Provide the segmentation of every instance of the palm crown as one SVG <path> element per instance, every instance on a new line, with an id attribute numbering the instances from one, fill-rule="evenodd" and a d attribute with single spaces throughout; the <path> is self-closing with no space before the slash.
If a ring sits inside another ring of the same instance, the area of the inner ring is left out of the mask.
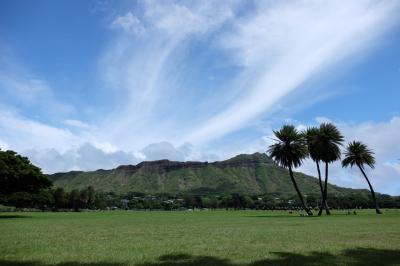
<path id="1" fill-rule="evenodd" d="M 279 130 L 273 132 L 278 139 L 278 143 L 274 144 L 269 147 L 268 152 L 275 162 L 280 165 L 287 168 L 292 167 L 292 166 L 297 167 L 301 165 L 302 161 L 307 155 L 307 148 L 302 135 L 296 130 L 294 126 L 290 125 L 285 125 Z"/>
<path id="2" fill-rule="evenodd" d="M 352 166 L 356 165 L 361 167 L 364 168 L 364 165 L 368 165 L 369 167 L 374 168 L 375 160 L 373 153 L 366 145 L 358 141 L 352 141 L 354 142 L 350 142 L 346 148 L 345 154 L 345 158 L 342 162 L 342 166 L 345 167 Z"/>
<path id="3" fill-rule="evenodd" d="M 326 163 L 330 163 L 340 159 L 341 154 L 340 150 L 340 146 L 342 145 L 344 138 L 336 126 L 330 123 L 321 124 L 317 134 L 314 138 L 313 143 L 314 151 L 316 158 L 317 158 Z"/>
<path id="4" fill-rule="evenodd" d="M 315 162 L 320 160 L 316 151 L 315 142 L 316 136 L 318 135 L 319 131 L 320 130 L 316 127 L 308 127 L 307 129 L 302 132 L 302 133 L 307 144 L 309 154 L 312 160 Z"/>

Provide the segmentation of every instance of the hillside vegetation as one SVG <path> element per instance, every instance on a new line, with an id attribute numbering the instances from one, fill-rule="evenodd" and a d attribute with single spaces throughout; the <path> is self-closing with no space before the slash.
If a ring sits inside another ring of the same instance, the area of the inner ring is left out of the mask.
<path id="1" fill-rule="evenodd" d="M 84 171 L 76 171 L 54 174 L 49 176 L 54 180 L 54 184 L 67 190 L 82 189 L 88 186 L 93 186 L 96 190 L 105 191 L 111 191 L 117 193 L 125 193 L 131 191 L 139 191 L 145 193 L 168 193 L 172 194 L 185 193 L 204 195 L 211 194 L 240 193 L 253 195 L 262 194 L 270 194 L 280 196 L 287 196 L 295 193 L 286 169 L 276 165 L 267 155 L 259 153 L 249 154 L 243 154 L 224 161 L 214 162 L 181 162 L 165 160 L 143 162 L 136 165 L 124 165 L 111 170 Z M 308 193 L 319 193 L 318 179 L 301 173 L 294 173 L 302 190 Z M 344 188 L 329 184 L 329 194 L 345 194 L 355 192 L 356 190 Z"/>

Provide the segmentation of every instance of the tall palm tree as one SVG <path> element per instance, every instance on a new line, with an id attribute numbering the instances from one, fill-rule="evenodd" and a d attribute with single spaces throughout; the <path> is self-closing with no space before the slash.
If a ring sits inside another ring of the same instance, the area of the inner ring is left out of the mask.
<path id="1" fill-rule="evenodd" d="M 271 158 L 279 165 L 285 168 L 288 168 L 291 180 L 300 200 L 303 208 L 307 213 L 310 217 L 312 214 L 311 210 L 307 207 L 302 195 L 299 189 L 292 170 L 293 167 L 297 167 L 301 165 L 302 161 L 307 155 L 307 148 L 302 136 L 292 125 L 285 125 L 279 130 L 273 132 L 277 138 L 278 143 L 269 146 L 268 152 Z"/>
<path id="2" fill-rule="evenodd" d="M 306 141 L 310 158 L 316 163 L 319 182 L 320 189 L 321 193 L 321 203 L 322 205 L 322 200 L 323 198 L 324 192 L 321 175 L 320 166 L 321 159 L 318 156 L 315 145 L 316 139 L 319 133 L 319 128 L 315 127 L 309 127 L 301 133 L 303 134 L 303 135 Z M 326 202 L 325 209 L 328 215 L 330 214 L 329 208 L 328 207 Z"/>
<path id="3" fill-rule="evenodd" d="M 379 208 L 378 204 L 376 200 L 375 193 L 371 184 L 364 170 L 364 164 L 374 169 L 375 159 L 373 153 L 366 145 L 358 141 L 354 141 L 350 143 L 346 146 L 345 157 L 342 163 L 343 168 L 348 166 L 353 167 L 355 164 L 359 168 L 367 182 L 369 186 L 374 203 L 377 214 L 383 214 Z"/>
<path id="4" fill-rule="evenodd" d="M 315 146 L 315 152 L 317 156 L 321 161 L 325 163 L 325 177 L 323 193 L 323 197 L 320 209 L 318 215 L 320 216 L 325 207 L 328 215 L 330 214 L 326 207 L 327 207 L 328 173 L 328 165 L 339 159 L 341 155 L 340 148 L 344 139 L 337 127 L 331 123 L 322 123 L 319 128 L 319 131 L 315 138 L 314 144 Z"/>

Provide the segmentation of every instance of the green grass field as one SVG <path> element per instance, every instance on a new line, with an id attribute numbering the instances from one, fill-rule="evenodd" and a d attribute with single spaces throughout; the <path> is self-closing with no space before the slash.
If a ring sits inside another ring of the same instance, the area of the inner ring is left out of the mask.
<path id="1" fill-rule="evenodd" d="M 106 266 L 129 265 L 143 266 L 174 265 L 178 266 L 195 265 L 243 266 L 282 265 L 400 265 L 400 210 L 388 210 L 382 215 L 375 215 L 373 211 L 360 211 L 356 216 L 338 212 L 328 217 L 301 217 L 295 213 L 264 211 L 207 211 L 185 212 L 100 212 L 64 213 L 0 213 L 0 265 L 101 265 Z"/>

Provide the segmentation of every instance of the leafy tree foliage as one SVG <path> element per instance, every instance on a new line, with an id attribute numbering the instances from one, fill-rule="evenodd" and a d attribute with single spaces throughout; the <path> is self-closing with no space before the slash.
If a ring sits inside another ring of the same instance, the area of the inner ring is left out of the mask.
<path id="1" fill-rule="evenodd" d="M 53 194 L 54 198 L 54 204 L 55 208 L 60 209 L 66 208 L 68 203 L 68 200 L 67 195 L 63 188 L 57 188 L 54 192 Z"/>
<path id="2" fill-rule="evenodd" d="M 303 210 L 302 203 L 298 200 L 298 196 L 294 194 L 290 196 L 276 195 L 250 195 L 234 193 L 217 196 L 218 195 L 179 195 L 159 194 L 151 195 L 138 192 L 132 192 L 125 194 L 118 194 L 111 192 L 104 192 L 96 191 L 92 188 L 87 187 L 81 190 L 75 190 L 68 192 L 61 188 L 57 188 L 52 190 L 45 190 L 35 194 L 31 194 L 24 192 L 19 192 L 11 194 L 9 199 L 9 203 L 14 206 L 20 208 L 36 208 L 55 211 L 66 210 L 72 210 L 79 211 L 84 209 L 93 210 L 107 210 L 120 209 L 143 210 L 179 210 L 194 209 L 198 210 L 207 209 L 223 209 L 240 210 L 245 209 L 268 210 Z M 370 208 L 375 206 L 372 198 L 365 193 L 357 192 L 345 195 L 337 194 L 330 195 L 328 203 L 331 208 L 338 209 L 347 209 Z M 382 206 L 386 208 L 396 208 L 400 207 L 400 197 L 393 197 L 389 195 L 381 195 L 382 202 Z M 314 209 L 319 207 L 318 194 L 308 194 L 306 199 L 308 206 Z M 81 194 L 85 195 L 90 189 L 94 196 L 94 201 L 92 205 L 81 200 Z"/>
<path id="3" fill-rule="evenodd" d="M 0 151 L 0 194 L 7 195 L 18 192 L 35 193 L 39 192 L 40 190 L 50 188 L 52 185 L 52 181 L 43 174 L 39 168 L 35 166 L 30 162 L 28 158 L 19 155 L 15 152 L 10 150 L 4 151 Z"/>

